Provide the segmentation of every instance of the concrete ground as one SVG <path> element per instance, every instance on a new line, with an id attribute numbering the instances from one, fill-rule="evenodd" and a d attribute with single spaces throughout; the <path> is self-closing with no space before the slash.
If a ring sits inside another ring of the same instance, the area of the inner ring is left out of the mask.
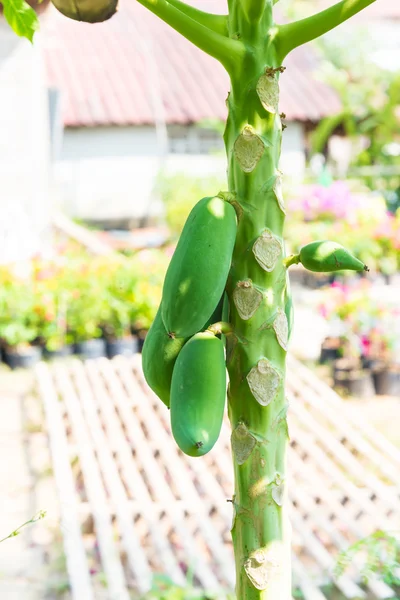
<path id="1" fill-rule="evenodd" d="M 9 373 L 6 369 L 0 368 L 0 539 L 4 538 L 24 523 L 30 520 L 40 511 L 46 510 L 45 518 L 21 528 L 19 535 L 6 540 L 0 543 L 0 599 L 5 600 L 44 600 L 57 598 L 57 589 L 66 584 L 63 572 L 62 542 L 59 529 L 58 504 L 52 479 L 50 458 L 42 413 L 39 400 L 32 395 L 33 381 L 33 373 L 26 371 Z"/>

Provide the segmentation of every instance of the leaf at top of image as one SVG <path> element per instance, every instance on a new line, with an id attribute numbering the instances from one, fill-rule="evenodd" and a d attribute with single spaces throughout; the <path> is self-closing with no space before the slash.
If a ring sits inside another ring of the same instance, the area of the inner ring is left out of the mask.
<path id="1" fill-rule="evenodd" d="M 38 18 L 36 12 L 23 0 L 1 0 L 3 7 L 4 15 L 8 23 L 17 35 L 28 38 L 30 42 L 33 42 L 33 37 L 35 32 L 39 26 Z"/>

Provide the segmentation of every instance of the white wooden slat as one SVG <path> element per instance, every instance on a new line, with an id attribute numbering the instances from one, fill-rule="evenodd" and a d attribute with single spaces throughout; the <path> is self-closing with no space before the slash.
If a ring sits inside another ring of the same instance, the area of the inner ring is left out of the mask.
<path id="1" fill-rule="evenodd" d="M 367 536 L 372 531 L 367 531 L 361 526 L 360 522 L 352 518 L 350 511 L 338 500 L 330 487 L 324 484 L 320 485 L 316 484 L 316 471 L 311 467 L 309 461 L 302 461 L 294 451 L 291 456 L 291 463 L 292 467 L 296 472 L 294 478 L 301 481 L 302 485 L 302 489 L 306 489 L 311 494 L 323 502 L 325 511 L 328 515 L 332 514 L 343 523 L 348 530 L 353 534 L 355 540 L 361 539 Z"/>
<path id="2" fill-rule="evenodd" d="M 336 483 L 341 489 L 346 491 L 346 495 L 352 500 L 353 505 L 364 511 L 375 525 L 377 528 L 390 529 L 391 527 L 387 518 L 369 498 L 363 494 L 361 490 L 354 485 L 344 474 L 330 458 L 314 443 L 314 439 L 306 432 L 297 432 L 296 424 L 292 424 L 292 428 L 295 433 L 296 442 L 298 446 L 302 451 L 307 453 L 309 458 L 324 472 L 330 477 L 332 482 Z"/>
<path id="3" fill-rule="evenodd" d="M 159 466 L 153 455 L 149 450 L 149 440 L 144 437 L 140 429 L 137 425 L 127 404 L 128 399 L 124 390 L 112 367 L 108 361 L 99 359 L 103 373 L 115 401 L 127 426 L 127 430 L 143 465 L 147 473 L 152 473 L 152 483 L 160 501 L 171 497 L 171 503 L 174 504 L 175 499 L 169 487 L 165 482 L 163 474 L 160 470 Z M 186 532 L 182 525 L 184 522 L 184 514 L 177 517 L 171 514 L 171 520 L 180 537 L 180 542 L 184 545 L 186 555 L 189 560 L 189 564 L 196 565 L 196 572 L 204 587 L 210 589 L 217 589 L 219 585 L 217 580 L 206 561 L 195 550 L 194 545 L 188 542 Z M 146 403 L 148 399 L 142 396 L 141 400 Z M 160 477 L 156 476 L 157 472 L 160 472 Z M 134 431 L 134 436 L 130 433 Z M 167 458 L 170 462 L 171 457 Z"/>
<path id="4" fill-rule="evenodd" d="M 184 585 L 185 579 L 167 538 L 162 534 L 158 525 L 159 516 L 164 506 L 157 505 L 153 502 L 146 486 L 138 470 L 120 420 L 112 400 L 106 393 L 95 362 L 87 362 L 85 366 L 88 376 L 95 391 L 97 401 L 103 416 L 103 420 L 107 433 L 113 441 L 122 469 L 123 478 L 132 496 L 138 498 L 129 502 L 134 508 L 134 513 L 143 515 L 150 533 L 153 545 L 160 562 L 164 567 L 170 578 L 178 585 Z"/>
<path id="5" fill-rule="evenodd" d="M 294 576 L 298 582 L 300 588 L 304 596 L 305 600 L 326 600 L 325 596 L 318 587 L 311 579 L 308 575 L 306 570 L 299 560 L 295 554 L 292 554 L 292 567 Z"/>
<path id="6" fill-rule="evenodd" d="M 128 499 L 109 447 L 109 440 L 103 431 L 100 419 L 96 409 L 96 403 L 93 392 L 86 377 L 82 361 L 74 360 L 71 368 L 78 391 L 87 425 L 91 435 L 99 464 L 117 516 L 122 540 L 126 553 L 130 569 L 134 573 L 138 591 L 143 594 L 151 588 L 152 580 L 152 574 L 145 556 L 141 550 L 135 531 L 130 512 L 127 508 Z"/>
<path id="7" fill-rule="evenodd" d="M 311 532 L 306 526 L 298 513 L 293 510 L 292 519 L 293 527 L 301 537 L 303 542 L 304 547 L 330 576 L 333 577 L 333 571 L 335 566 L 335 562 L 333 558 L 323 545 Z M 335 581 L 336 585 L 348 599 L 360 599 L 365 598 L 366 594 L 362 589 L 347 576 L 343 575 L 339 580 Z"/>
<path id="8" fill-rule="evenodd" d="M 191 511 L 195 510 L 198 517 L 197 522 L 202 531 L 204 537 L 215 553 L 220 569 L 230 584 L 234 585 L 232 562 L 231 556 L 227 555 L 223 544 L 210 525 L 207 513 L 208 503 L 206 499 L 200 498 L 192 482 L 190 470 L 186 467 L 171 437 L 161 425 L 160 421 L 156 418 L 149 402 L 145 401 L 138 405 L 138 414 L 142 417 L 147 429 L 151 431 L 152 439 L 156 441 L 154 447 L 162 447 L 165 454 L 168 458 L 167 464 L 181 498 L 185 499 L 185 503 Z M 133 375 L 131 368 L 126 368 L 126 363 L 117 359 L 114 362 L 121 378 L 131 395 L 142 395 L 142 391 L 137 380 Z M 204 514 L 202 519 L 199 513 Z"/>
<path id="9" fill-rule="evenodd" d="M 36 376 L 45 411 L 50 450 L 54 469 L 54 476 L 60 502 L 61 524 L 69 583 L 73 600 L 94 600 L 92 586 L 90 578 L 88 561 L 83 542 L 82 534 L 79 522 L 79 512 L 74 480 L 69 457 L 68 443 L 61 415 L 60 404 L 51 377 L 49 369 L 45 363 L 40 363 L 36 368 Z"/>
<path id="10" fill-rule="evenodd" d="M 79 400 L 74 391 L 68 371 L 59 364 L 54 364 L 54 375 L 58 385 L 58 389 L 64 399 L 78 445 L 78 448 L 87 495 L 92 508 L 93 515 L 102 563 L 107 580 L 107 589 L 109 600 L 129 600 L 129 594 L 126 586 L 123 569 L 120 561 L 120 557 L 114 541 L 114 534 L 108 509 L 106 496 L 97 462 L 93 450 L 88 429 L 82 411 Z"/>
<path id="11" fill-rule="evenodd" d="M 395 467 L 391 462 L 383 460 L 382 454 L 377 451 L 372 445 L 367 442 L 365 438 L 346 421 L 340 411 L 323 401 L 320 396 L 311 388 L 306 386 L 297 375 L 296 371 L 292 371 L 291 376 L 288 382 L 288 386 L 294 397 L 296 402 L 302 402 L 303 398 L 306 403 L 310 405 L 313 414 L 317 419 L 319 413 L 335 427 L 337 434 L 339 438 L 346 437 L 360 454 L 368 459 L 370 466 L 375 465 L 378 471 L 384 475 L 397 486 L 399 481 L 399 464 Z"/>
<path id="12" fill-rule="evenodd" d="M 132 522 L 140 517 L 135 526 L 146 537 L 145 546 L 136 550 L 147 556 L 157 554 L 170 575 L 174 567 L 183 576 L 178 560 L 194 566 L 199 581 L 205 588 L 218 589 L 218 576 L 231 584 L 233 572 L 233 558 L 222 540 L 221 529 L 225 537 L 231 521 L 230 508 L 226 501 L 233 488 L 233 474 L 230 455 L 229 428 L 224 426 L 221 437 L 214 450 L 201 460 L 188 458 L 178 453 L 170 435 L 168 411 L 145 386 L 139 356 L 131 359 L 89 361 L 85 365 L 66 369 L 67 378 L 78 388 L 77 398 L 84 410 L 97 460 L 110 491 L 110 469 L 119 480 L 125 495 L 109 500 L 105 496 L 103 508 L 110 518 L 114 514 L 118 521 L 122 508 Z M 335 409 L 335 399 L 327 402 L 328 410 L 324 411 L 316 402 L 325 402 L 315 383 L 306 388 L 304 375 L 295 370 L 289 378 L 288 387 L 292 398 L 291 435 L 296 444 L 289 451 L 289 459 L 295 470 L 295 483 L 290 490 L 290 498 L 298 506 L 292 517 L 295 526 L 293 541 L 300 554 L 294 560 L 303 575 L 299 584 L 306 600 L 323 600 L 324 596 L 308 573 L 320 574 L 332 570 L 332 545 L 338 549 L 348 541 L 355 541 L 368 534 L 370 527 L 393 528 L 393 514 L 389 519 L 381 498 L 388 486 L 375 478 L 374 497 L 368 497 L 370 479 L 381 451 L 368 435 L 367 446 L 363 445 L 362 434 L 357 427 L 345 425 L 346 432 L 341 432 L 336 412 L 341 414 L 341 403 Z M 356 585 L 357 569 L 337 583 L 339 589 L 355 598 L 364 592 Z M 379 599 L 393 597 L 393 591 L 380 581 L 370 581 L 371 597 Z M 354 468 L 358 462 L 352 449 L 371 458 L 371 465 L 361 462 L 362 478 Z M 346 475 L 348 453 L 353 460 L 353 480 L 365 484 L 363 489 L 357 487 Z M 392 455 L 385 479 L 393 480 L 393 465 L 398 465 Z M 110 459 L 108 464 L 98 451 L 101 440 Z M 205 542 L 212 555 L 206 555 L 201 545 Z M 349 444 L 344 448 L 340 441 L 344 435 Z M 71 420 L 70 407 L 65 416 Z M 165 530 L 171 525 L 175 533 Z M 322 439 L 323 431 L 330 439 Z M 332 481 L 334 490 L 327 489 Z M 89 487 L 83 472 L 85 487 Z M 347 497 L 346 506 L 340 502 Z M 341 455 L 336 459 L 339 446 Z"/>
<path id="13" fill-rule="evenodd" d="M 232 517 L 232 510 L 227 501 L 232 497 L 234 484 L 233 475 L 233 468 L 230 451 L 227 452 L 224 446 L 223 439 L 227 437 L 229 440 L 229 425 L 225 422 L 222 429 L 220 438 L 212 451 L 200 460 L 194 460 L 190 462 L 190 467 L 207 491 L 207 496 L 211 496 L 218 507 L 219 512 L 223 514 L 228 527 L 230 528 Z M 140 386 L 140 394 L 146 394 L 149 400 L 149 404 L 162 422 L 166 430 L 170 431 L 169 411 L 165 410 L 164 406 L 148 386 L 144 378 L 141 363 L 141 355 L 136 355 L 132 361 L 133 371 L 132 375 Z M 222 474 L 230 483 L 228 495 L 210 471 L 210 465 L 215 462 L 220 474 Z M 130 382 L 131 380 L 125 378 L 124 383 L 128 390 L 129 394 L 136 393 Z M 121 372 L 121 365 L 123 365 L 123 360 L 116 364 L 120 374 Z"/>
<path id="14" fill-rule="evenodd" d="M 308 387 L 313 389 L 323 398 L 325 403 L 328 403 L 342 415 L 344 420 L 352 424 L 353 428 L 361 433 L 364 438 L 369 440 L 381 453 L 386 460 L 391 460 L 397 469 L 400 463 L 400 450 L 390 442 L 380 433 L 368 423 L 361 413 L 356 416 L 351 412 L 343 401 L 330 387 L 299 361 L 290 354 L 288 356 L 288 378 L 290 381 L 290 372 L 294 371 L 298 377 L 301 377 Z"/>
<path id="15" fill-rule="evenodd" d="M 348 472 L 362 482 L 365 487 L 371 491 L 375 491 L 379 501 L 393 511 L 397 511 L 399 506 L 399 501 L 390 487 L 384 484 L 375 476 L 369 473 L 365 467 L 325 428 L 322 428 L 310 412 L 305 410 L 301 403 L 293 401 L 291 405 L 292 410 L 296 416 L 307 428 L 319 442 L 335 456 L 335 458 L 343 464 Z"/>
<path id="16" fill-rule="evenodd" d="M 161 425 L 159 420 L 154 418 L 154 412 L 151 408 L 150 404 L 145 401 L 139 404 L 139 412 L 143 415 L 145 423 L 152 432 L 153 439 L 157 439 L 157 445 L 162 447 L 168 456 L 168 463 L 181 498 L 186 498 L 189 506 L 198 506 L 204 517 L 197 521 L 219 564 L 219 567 L 228 583 L 233 586 L 235 581 L 233 574 L 231 555 L 228 554 L 218 535 L 210 525 L 208 516 L 204 510 L 206 504 L 205 499 L 200 497 L 190 476 L 190 471 L 183 466 L 190 463 L 190 469 L 194 468 L 192 464 L 202 462 L 198 459 L 183 458 L 182 453 L 178 453 L 173 439 Z M 129 387 L 133 394 L 137 395 L 142 393 L 138 382 L 130 368 L 123 368 L 124 362 L 116 360 L 118 372 L 123 380 Z M 222 495 L 219 499 L 222 506 L 226 505 L 226 499 Z M 209 483 L 209 478 L 205 478 L 204 487 Z M 212 488 L 216 485 L 215 479 Z"/>
<path id="17" fill-rule="evenodd" d="M 216 504 L 220 506 L 226 502 L 227 497 L 223 489 L 209 469 L 210 457 L 214 460 L 217 453 L 226 455 L 219 440 L 217 446 L 206 456 L 199 460 L 194 460 L 186 459 L 190 464 L 190 469 L 202 483 L 207 491 L 207 495 L 211 496 Z M 130 393 L 145 393 L 142 386 L 143 382 L 143 375 L 140 369 L 136 366 L 133 372 L 128 373 L 128 369 L 123 369 L 123 363 L 119 362 L 116 367 L 127 388 Z M 174 453 L 178 453 L 175 444 L 171 441 L 171 437 L 169 417 L 169 411 L 167 412 L 161 404 L 157 397 L 154 406 L 150 401 L 147 410 L 156 413 L 164 427 L 164 431 L 162 432 L 163 440 L 173 449 Z M 232 464 L 229 462 L 228 470 L 233 471 Z M 149 412 L 147 412 L 147 417 L 149 418 Z M 180 458 L 183 458 L 180 453 Z"/>
<path id="18" fill-rule="evenodd" d="M 304 480 L 305 478 L 310 485 L 310 487 L 303 485 L 302 490 L 310 490 L 310 495 L 312 490 L 314 498 L 317 495 L 324 503 L 324 511 L 327 515 L 332 514 L 353 534 L 353 542 L 359 541 L 371 533 L 371 529 L 367 531 L 360 526 L 359 522 L 351 518 L 348 510 L 338 501 L 333 493 L 326 487 L 322 485 L 315 489 L 315 473 L 307 461 L 301 461 L 294 452 L 291 457 L 292 466 L 297 466 L 298 475 Z M 395 596 L 395 592 L 387 585 L 383 582 L 372 578 L 370 586 L 377 598 L 391 598 Z M 351 544 L 343 544 L 337 548 L 341 551 Z M 315 517 L 315 513 L 313 509 L 312 514 L 313 520 Z M 296 485 L 296 490 L 300 487 Z"/>
<path id="19" fill-rule="evenodd" d="M 297 503 L 297 506 L 302 506 L 304 517 L 309 517 L 310 522 L 312 517 L 312 526 L 316 526 L 317 530 L 328 534 L 330 540 L 336 547 L 338 551 L 347 547 L 347 541 L 337 528 L 331 522 L 322 511 L 320 506 L 317 506 L 310 495 L 308 495 L 305 489 L 298 486 L 294 486 L 293 491 L 293 496 Z M 367 586 L 377 598 L 384 599 L 394 597 L 394 592 L 385 583 L 378 581 L 376 577 L 372 575 L 367 582 Z M 356 555 L 353 560 L 353 566 L 360 570 L 363 564 L 361 555 Z"/>

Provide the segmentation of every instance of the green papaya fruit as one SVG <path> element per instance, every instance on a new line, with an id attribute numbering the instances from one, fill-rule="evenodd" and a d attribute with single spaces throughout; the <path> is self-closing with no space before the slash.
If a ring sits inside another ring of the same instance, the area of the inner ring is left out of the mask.
<path id="1" fill-rule="evenodd" d="M 173 368 L 177 357 L 180 351 L 189 338 L 177 338 L 169 336 L 166 330 L 162 318 L 160 305 L 155 318 L 145 339 L 142 351 L 142 367 L 145 378 L 149 386 L 164 403 L 169 409 L 170 401 L 170 391 Z M 223 295 L 213 314 L 201 329 L 206 330 L 211 324 L 221 321 L 224 296 Z"/>
<path id="2" fill-rule="evenodd" d="M 118 5 L 118 0 L 52 0 L 52 3 L 58 11 L 68 18 L 79 21 L 90 23 L 98 23 L 109 19 L 116 13 Z"/>
<path id="3" fill-rule="evenodd" d="M 161 305 L 145 339 L 142 351 L 142 365 L 144 376 L 149 386 L 168 408 L 170 405 L 170 389 L 173 369 L 177 356 L 189 338 L 171 338 L 165 329 L 161 314 Z"/>
<path id="4" fill-rule="evenodd" d="M 218 197 L 209 197 L 201 199 L 192 210 L 187 220 L 167 271 L 163 288 L 162 301 L 162 317 L 166 330 L 178 337 L 189 337 L 200 331 L 204 323 L 210 318 L 220 299 L 225 287 L 231 263 L 237 228 L 236 213 L 232 205 Z"/>
<path id="5" fill-rule="evenodd" d="M 333 272 L 341 270 L 368 271 L 368 267 L 338 243 L 330 241 L 317 241 L 306 245 L 300 251 L 299 256 L 299 260 L 306 269 L 315 272 Z"/>
<path id="6" fill-rule="evenodd" d="M 223 421 L 226 393 L 226 371 L 224 349 L 222 341 L 209 332 L 201 332 L 192 337 L 184 346 L 177 359 L 173 371 L 171 387 L 171 423 L 173 436 L 180 449 L 186 454 L 193 457 L 202 456 L 210 451 L 218 439 Z"/>

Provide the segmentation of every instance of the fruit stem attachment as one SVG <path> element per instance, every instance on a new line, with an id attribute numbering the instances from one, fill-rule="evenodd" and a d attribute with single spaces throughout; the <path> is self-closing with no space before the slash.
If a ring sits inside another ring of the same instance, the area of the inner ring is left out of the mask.
<path id="1" fill-rule="evenodd" d="M 232 325 L 226 322 L 218 322 L 209 326 L 207 330 L 208 331 L 212 333 L 216 336 L 222 334 L 227 335 L 233 332 L 233 330 Z"/>
<path id="2" fill-rule="evenodd" d="M 288 268 L 292 265 L 301 263 L 300 262 L 300 254 L 295 254 L 297 255 L 291 255 L 286 258 L 285 258 L 283 262 L 285 267 Z"/>

